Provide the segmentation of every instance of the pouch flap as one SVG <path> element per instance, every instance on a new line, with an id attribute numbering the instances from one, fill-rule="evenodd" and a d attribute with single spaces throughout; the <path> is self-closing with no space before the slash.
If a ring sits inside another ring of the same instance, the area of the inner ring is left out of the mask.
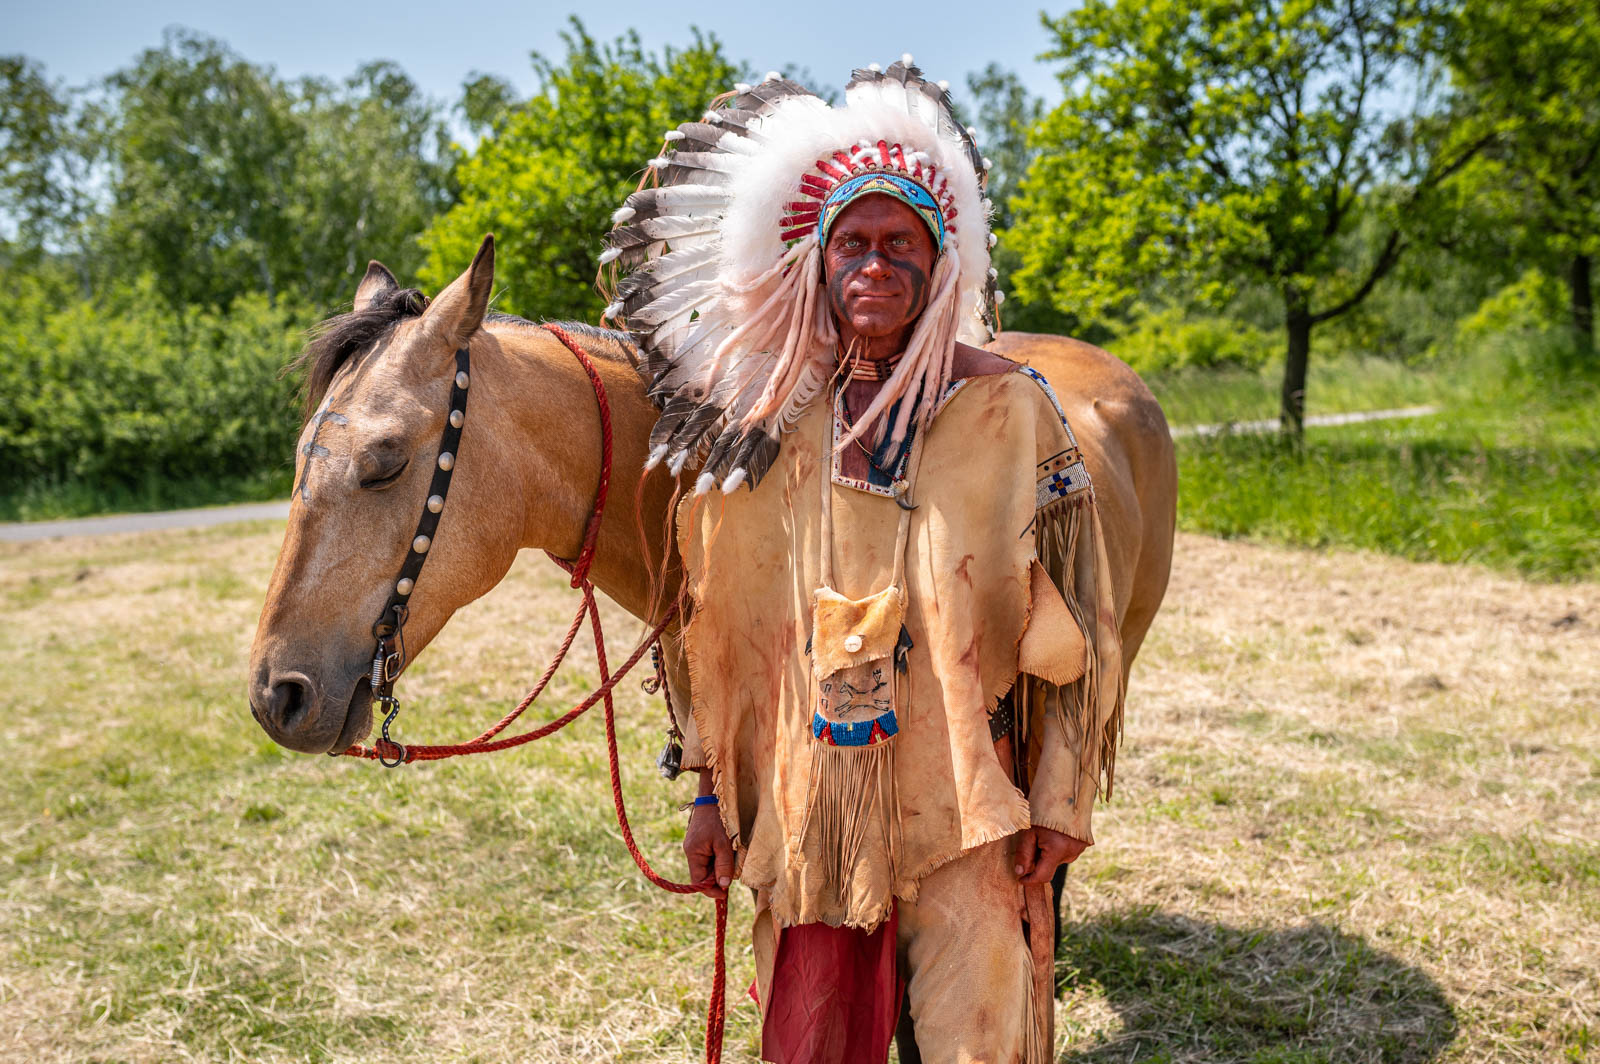
<path id="1" fill-rule="evenodd" d="M 1034 559 L 1030 575 L 1031 607 L 1027 625 L 1019 645 L 1018 670 L 1060 687 L 1082 678 L 1086 670 L 1088 649 L 1086 639 L 1071 610 L 1042 564 Z"/>
<path id="2" fill-rule="evenodd" d="M 815 675 L 824 677 L 844 668 L 890 657 L 894 651 L 905 615 L 904 601 L 898 588 L 893 586 L 861 600 L 849 600 L 826 586 L 815 590 L 813 600 L 812 656 Z"/>

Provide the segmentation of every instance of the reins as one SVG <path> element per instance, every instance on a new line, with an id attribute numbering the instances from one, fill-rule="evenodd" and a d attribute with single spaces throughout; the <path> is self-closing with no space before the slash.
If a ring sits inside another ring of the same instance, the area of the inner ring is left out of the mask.
<path id="1" fill-rule="evenodd" d="M 589 577 L 611 481 L 613 442 L 610 406 L 604 385 L 589 355 L 559 326 L 545 322 L 544 327 L 575 356 L 589 378 L 598 405 L 601 429 L 601 469 L 596 497 L 577 558 L 571 562 L 549 556 L 571 574 L 570 586 L 582 593 L 582 601 L 557 652 L 538 681 L 518 705 L 487 730 L 467 742 L 441 745 L 403 745 L 391 739 L 390 730 L 401 705 L 393 693 L 395 680 L 406 662 L 403 632 L 408 615 L 408 603 L 434 537 L 447 498 L 463 432 L 470 379 L 469 347 L 458 349 L 449 410 L 424 511 L 389 598 L 373 629 L 376 644 L 370 681 L 374 705 L 385 711 L 380 738 L 371 746 L 355 744 L 336 755 L 376 760 L 387 767 L 511 749 L 553 734 L 603 700 L 611 790 L 618 825 L 629 854 L 645 878 L 662 889 L 679 894 L 699 893 L 694 885 L 668 880 L 656 873 L 635 843 L 622 795 L 613 690 L 660 637 L 678 611 L 674 603 L 614 675 L 609 671 L 603 629 L 593 585 Z M 594 640 L 601 685 L 582 702 L 534 730 L 507 738 L 496 738 L 542 695 L 574 642 L 587 616 Z M 720 1062 L 725 1020 L 726 978 L 724 953 L 728 902 L 716 898 L 715 961 L 712 990 L 707 1012 L 705 1060 L 710 1064 Z"/>

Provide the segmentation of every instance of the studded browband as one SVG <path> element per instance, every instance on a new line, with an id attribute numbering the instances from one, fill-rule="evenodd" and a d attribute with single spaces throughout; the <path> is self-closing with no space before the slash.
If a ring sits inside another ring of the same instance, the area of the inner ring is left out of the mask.
<path id="1" fill-rule="evenodd" d="M 392 694 L 394 682 L 405 662 L 403 631 L 408 615 L 408 601 L 432 544 L 450 487 L 464 425 L 470 376 L 469 347 L 464 346 L 455 352 L 456 371 L 451 391 L 448 416 L 441 436 L 428 496 L 408 552 L 402 564 L 387 601 L 372 629 L 376 644 L 370 680 L 374 704 L 384 706 L 385 713 L 382 730 L 383 741 L 399 753 L 395 759 L 379 758 L 389 768 L 404 762 L 405 748 L 389 739 L 389 727 L 398 712 L 398 703 Z"/>

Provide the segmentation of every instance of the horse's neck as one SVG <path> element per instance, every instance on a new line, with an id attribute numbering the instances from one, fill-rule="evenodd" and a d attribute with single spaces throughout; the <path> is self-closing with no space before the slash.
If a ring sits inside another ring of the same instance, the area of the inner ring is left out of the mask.
<path id="1" fill-rule="evenodd" d="M 520 478 L 524 503 L 518 546 L 548 551 L 569 561 L 577 558 L 597 497 L 602 469 L 602 431 L 595 389 L 579 360 L 545 329 L 520 326 L 495 329 L 480 358 L 487 363 L 473 378 L 483 381 L 497 423 L 495 435 L 505 441 L 500 458 L 507 471 Z M 613 448 L 610 484 L 590 575 L 595 585 L 635 615 L 642 616 L 649 610 L 650 574 L 658 570 L 667 533 L 666 516 L 671 486 L 664 473 L 653 474 L 645 483 L 641 501 L 639 481 L 657 411 L 647 399 L 637 373 L 631 366 L 594 352 L 603 344 L 578 337 L 602 380 L 610 413 Z M 642 547 L 639 534 L 641 515 L 647 542 Z"/>

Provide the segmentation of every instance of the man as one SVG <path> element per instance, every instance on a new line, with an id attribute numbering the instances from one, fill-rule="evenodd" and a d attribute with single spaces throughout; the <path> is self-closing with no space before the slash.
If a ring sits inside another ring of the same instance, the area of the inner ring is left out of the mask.
<path id="1" fill-rule="evenodd" d="M 1120 726 L 1121 662 L 1092 493 L 1070 430 L 1043 378 L 977 347 L 992 294 L 981 157 L 951 117 L 945 93 L 925 82 L 908 58 L 884 71 L 857 71 L 838 110 L 775 76 L 668 135 L 676 150 L 652 163 L 664 183 L 628 198 L 606 256 L 632 266 L 612 309 L 640 338 L 663 409 L 651 457 L 676 473 L 702 454 L 695 493 L 679 507 L 678 540 L 690 602 L 685 630 L 691 705 L 680 717 L 685 764 L 701 781 L 684 844 L 694 881 L 721 897 L 738 877 L 757 892 L 755 943 L 765 1059 L 781 1062 L 885 1060 L 903 990 L 925 1061 L 1043 1061 L 1051 1058 L 1053 985 L 1052 873 L 1091 845 L 1090 811 L 1101 777 L 1108 777 Z"/>

